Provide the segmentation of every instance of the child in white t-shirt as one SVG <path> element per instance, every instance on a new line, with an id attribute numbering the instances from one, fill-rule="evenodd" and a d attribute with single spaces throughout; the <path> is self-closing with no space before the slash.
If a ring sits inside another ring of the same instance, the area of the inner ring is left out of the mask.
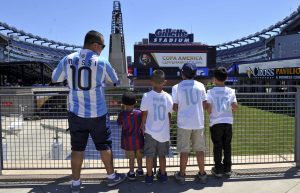
<path id="1" fill-rule="evenodd" d="M 155 70 L 152 75 L 151 79 L 151 83 L 153 90 L 144 94 L 142 100 L 140 109 L 142 112 L 142 121 L 141 128 L 145 130 L 144 153 L 146 157 L 146 162 L 147 174 L 144 181 L 148 184 L 153 184 L 153 160 L 157 155 L 159 158 L 159 162 L 160 168 L 158 172 L 158 178 L 160 182 L 166 183 L 168 179 L 166 171 L 166 157 L 169 152 L 170 128 L 170 114 L 172 111 L 173 101 L 172 103 L 172 98 L 167 92 L 163 91 L 163 87 L 165 83 L 165 73 L 161 70 Z"/>
<path id="2" fill-rule="evenodd" d="M 220 67 L 214 71 L 214 76 L 213 80 L 216 86 L 208 91 L 207 95 L 208 101 L 208 111 L 210 115 L 210 127 L 211 137 L 213 144 L 214 161 L 215 163 L 211 173 L 217 177 L 222 177 L 223 173 L 228 176 L 230 176 L 232 172 L 231 167 L 232 164 L 231 159 L 231 150 L 232 130 L 233 118 L 232 111 L 236 111 L 238 107 L 235 90 L 225 86 L 225 82 L 227 78 L 227 72 L 226 68 Z M 222 164 L 222 149 L 224 152 L 224 158 Z"/>
<path id="3" fill-rule="evenodd" d="M 188 160 L 188 157 L 190 150 L 191 145 L 192 149 L 196 154 L 199 170 L 199 171 L 196 177 L 200 180 L 201 183 L 206 183 L 207 179 L 207 176 L 204 169 L 204 152 L 206 148 L 205 146 L 204 123 L 204 108 L 206 104 L 206 91 L 204 85 L 194 79 L 197 69 L 196 65 L 192 63 L 185 63 L 183 66 L 181 71 L 183 80 L 172 88 L 172 95 L 174 104 L 173 110 L 177 112 L 177 151 L 180 152 L 180 171 L 175 173 L 175 177 L 176 181 L 180 184 L 185 184 L 185 172 Z"/>

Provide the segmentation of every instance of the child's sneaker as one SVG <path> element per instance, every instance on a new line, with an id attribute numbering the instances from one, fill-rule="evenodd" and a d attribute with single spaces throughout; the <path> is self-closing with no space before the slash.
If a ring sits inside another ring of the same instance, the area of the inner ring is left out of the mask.
<path id="1" fill-rule="evenodd" d="M 205 184 L 207 183 L 207 176 L 206 172 L 203 174 L 202 174 L 199 172 L 198 171 L 197 178 L 199 179 L 200 183 Z"/>
<path id="2" fill-rule="evenodd" d="M 72 181 L 71 183 L 71 187 L 70 185 L 71 193 L 79 193 L 80 191 L 81 185 L 81 181 L 79 185 L 74 185 Z"/>
<path id="3" fill-rule="evenodd" d="M 131 173 L 130 170 L 127 174 L 127 178 L 132 181 L 135 180 L 135 173 Z"/>
<path id="4" fill-rule="evenodd" d="M 175 179 L 178 184 L 185 184 L 185 177 L 180 175 L 180 172 L 176 172 L 174 175 Z"/>
<path id="5" fill-rule="evenodd" d="M 157 176 L 158 180 L 162 183 L 167 183 L 168 179 L 167 172 L 164 173 L 166 174 L 161 174 L 160 169 L 157 174 Z"/>
<path id="6" fill-rule="evenodd" d="M 230 177 L 233 173 L 233 171 L 231 170 L 229 171 L 224 171 L 224 175 L 228 177 Z"/>
<path id="7" fill-rule="evenodd" d="M 143 176 L 144 176 L 144 172 L 142 168 L 142 170 L 138 170 L 137 168 L 136 173 L 136 175 L 140 177 Z"/>
<path id="8" fill-rule="evenodd" d="M 147 173 L 145 179 L 145 183 L 149 185 L 153 184 L 153 174 L 150 176 L 149 177 Z"/>
<path id="9" fill-rule="evenodd" d="M 113 179 L 107 179 L 107 185 L 108 187 L 112 187 L 117 185 L 124 181 L 126 178 L 125 174 L 123 174 L 115 173 L 115 178 Z"/>
<path id="10" fill-rule="evenodd" d="M 212 167 L 211 172 L 215 177 L 221 178 L 223 175 L 220 171 L 216 170 L 215 167 Z"/>

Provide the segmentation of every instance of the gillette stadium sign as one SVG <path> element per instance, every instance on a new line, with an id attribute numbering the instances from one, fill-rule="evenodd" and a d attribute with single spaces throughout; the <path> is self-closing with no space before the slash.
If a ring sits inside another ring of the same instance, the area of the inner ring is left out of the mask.
<path id="1" fill-rule="evenodd" d="M 172 29 L 169 28 L 165 29 L 157 29 L 153 35 L 153 33 L 149 33 L 149 43 L 154 43 L 169 44 L 176 43 L 174 44 L 183 43 L 192 43 L 194 40 L 194 34 L 188 34 L 185 30 L 179 29 Z"/>

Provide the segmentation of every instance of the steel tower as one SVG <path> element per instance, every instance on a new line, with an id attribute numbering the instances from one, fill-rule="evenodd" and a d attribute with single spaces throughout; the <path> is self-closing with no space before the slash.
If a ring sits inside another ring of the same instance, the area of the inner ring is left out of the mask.
<path id="1" fill-rule="evenodd" d="M 127 86 L 129 85 L 128 72 L 126 61 L 125 48 L 124 37 L 123 24 L 121 8 L 121 5 L 119 1 L 114 1 L 113 4 L 112 18 L 111 29 L 110 41 L 109 54 L 109 60 L 112 65 L 116 71 L 119 78 L 122 86 Z"/>

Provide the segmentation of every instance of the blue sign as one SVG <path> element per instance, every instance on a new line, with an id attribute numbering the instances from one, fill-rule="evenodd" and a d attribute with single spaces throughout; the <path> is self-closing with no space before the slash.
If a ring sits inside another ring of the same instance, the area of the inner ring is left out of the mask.
<path id="1" fill-rule="evenodd" d="M 188 34 L 185 30 L 179 29 L 172 29 L 169 28 L 165 29 L 157 29 L 155 32 L 155 34 L 149 33 L 149 43 L 159 43 L 163 44 L 176 43 L 190 43 L 194 41 L 194 34 Z"/>
<path id="2" fill-rule="evenodd" d="M 209 69 L 207 68 L 197 68 L 196 76 L 206 76 L 206 78 L 209 74 Z"/>
<path id="3" fill-rule="evenodd" d="M 238 81 L 236 77 L 228 77 L 226 81 L 229 82 L 237 82 Z"/>
<path id="4" fill-rule="evenodd" d="M 238 71 L 238 64 L 233 64 L 229 69 L 228 67 L 227 72 L 230 76 L 230 73 L 232 75 L 236 75 L 236 74 Z"/>

